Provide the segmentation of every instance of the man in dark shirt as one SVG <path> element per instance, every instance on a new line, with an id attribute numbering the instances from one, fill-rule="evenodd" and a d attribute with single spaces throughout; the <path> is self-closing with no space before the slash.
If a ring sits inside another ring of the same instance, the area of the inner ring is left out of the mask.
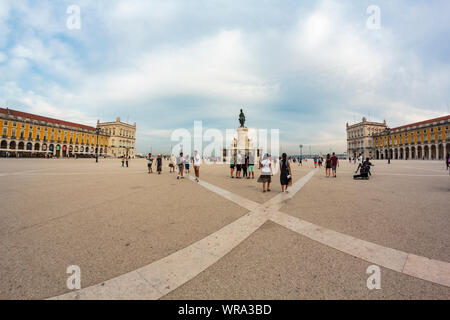
<path id="1" fill-rule="evenodd" d="M 338 165 L 339 167 L 339 162 L 337 157 L 336 156 L 334 151 L 331 158 L 331 163 L 333 175 L 333 177 L 337 178 L 336 177 L 336 169 Z"/>

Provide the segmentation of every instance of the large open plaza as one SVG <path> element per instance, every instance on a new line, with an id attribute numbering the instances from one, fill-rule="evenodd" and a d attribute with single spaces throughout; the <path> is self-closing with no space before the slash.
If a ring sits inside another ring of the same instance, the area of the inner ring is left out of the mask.
<path id="1" fill-rule="evenodd" d="M 375 160 L 370 180 L 352 180 L 357 164 L 342 159 L 335 178 L 326 178 L 324 169 L 314 169 L 313 162 L 291 163 L 294 183 L 287 194 L 280 193 L 279 173 L 272 177 L 271 192 L 262 193 L 261 184 L 254 179 L 231 179 L 229 164 L 201 164 L 199 184 L 191 178 L 177 180 L 164 161 L 162 175 L 148 174 L 145 159 L 131 159 L 128 168 L 122 168 L 119 159 L 100 159 L 98 164 L 94 159 L 0 159 L 0 222 L 0 299 L 329 299 L 450 299 L 450 293 L 450 176 L 443 161 L 395 160 L 388 165 L 386 160 Z M 69 290 L 66 283 L 69 276 L 66 269 L 72 265 L 80 266 L 82 290 Z M 380 267 L 380 289 L 370 290 L 367 285 L 368 266 Z"/>

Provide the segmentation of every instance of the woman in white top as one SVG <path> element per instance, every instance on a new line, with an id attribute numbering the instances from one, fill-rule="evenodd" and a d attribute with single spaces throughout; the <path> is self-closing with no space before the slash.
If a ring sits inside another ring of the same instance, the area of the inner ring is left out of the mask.
<path id="1" fill-rule="evenodd" d="M 260 162 L 260 164 L 261 174 L 257 181 L 263 184 L 263 193 L 267 192 L 266 191 L 266 183 L 267 185 L 267 191 L 271 191 L 270 187 L 272 172 L 271 164 L 272 162 L 269 158 L 268 154 L 265 154 L 263 158 Z"/>

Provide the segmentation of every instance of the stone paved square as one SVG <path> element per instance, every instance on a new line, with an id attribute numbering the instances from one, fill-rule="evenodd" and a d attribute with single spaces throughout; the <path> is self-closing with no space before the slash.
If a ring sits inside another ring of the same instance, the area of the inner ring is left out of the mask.
<path id="1" fill-rule="evenodd" d="M 272 191 L 263 194 L 257 181 L 230 179 L 228 165 L 201 165 L 201 182 L 178 180 L 164 162 L 162 175 L 147 174 L 146 161 L 142 159 L 131 159 L 129 168 L 121 168 L 119 159 L 94 161 L 90 159 L 64 160 L 40 159 L 0 159 L 1 240 L 0 295 L 1 299 L 89 298 L 104 299 L 108 298 L 217 299 L 449 299 L 449 239 L 450 222 L 448 218 L 450 177 L 441 162 L 415 161 L 374 161 L 371 180 L 354 181 L 352 177 L 356 165 L 342 160 L 335 179 L 325 178 L 325 169 L 315 169 L 311 160 L 300 166 L 293 164 L 294 187 L 303 181 L 304 185 L 296 192 L 292 190 L 288 198 L 280 198 L 279 174 L 274 176 Z M 381 290 L 369 290 L 366 285 L 368 267 L 383 261 L 386 248 L 395 250 L 393 261 L 402 253 L 429 258 L 439 266 L 433 279 L 424 279 L 420 272 L 424 265 L 417 266 L 418 273 L 414 277 L 389 266 L 381 265 Z M 272 215 L 277 211 L 315 226 L 312 234 L 278 224 Z M 82 273 L 82 289 L 74 296 L 66 286 L 66 267 L 78 264 Z M 156 293 L 145 292 L 140 297 L 135 287 L 142 277 L 150 281 Z M 364 256 L 358 248 L 360 241 L 378 245 L 374 255 Z M 356 239 L 347 243 L 337 243 L 338 236 L 329 237 L 325 229 Z"/>

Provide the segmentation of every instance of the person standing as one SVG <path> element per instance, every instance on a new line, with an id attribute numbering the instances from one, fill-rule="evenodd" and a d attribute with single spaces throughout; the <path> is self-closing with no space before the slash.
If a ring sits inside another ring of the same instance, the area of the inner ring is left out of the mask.
<path id="1" fill-rule="evenodd" d="M 236 179 L 240 179 L 241 177 L 242 164 L 243 160 L 240 152 L 239 150 L 237 154 L 236 173 Z"/>
<path id="2" fill-rule="evenodd" d="M 334 179 L 335 177 L 336 179 L 336 170 L 339 165 L 339 161 L 336 155 L 335 156 L 335 152 L 333 152 L 333 154 L 331 158 L 331 165 Z"/>
<path id="3" fill-rule="evenodd" d="M 291 169 L 289 161 L 288 162 L 286 153 L 283 153 L 282 156 L 280 163 L 280 180 L 282 191 L 283 192 L 288 192 L 287 190 L 289 183 L 290 182 L 292 178 L 291 173 Z"/>
<path id="4" fill-rule="evenodd" d="M 450 167 L 450 153 L 447 153 L 446 158 L 446 167 L 448 171 Z"/>
<path id="5" fill-rule="evenodd" d="M 234 178 L 234 170 L 236 161 L 235 156 L 231 156 L 230 161 L 230 166 L 231 178 Z"/>
<path id="6" fill-rule="evenodd" d="M 125 158 L 123 155 L 121 158 L 121 166 L 124 167 L 125 159 Z"/>
<path id="7" fill-rule="evenodd" d="M 267 191 L 271 192 L 270 187 L 272 172 L 271 164 L 272 162 L 269 158 L 269 154 L 265 154 L 263 158 L 260 162 L 261 175 L 258 179 L 258 182 L 262 183 L 263 187 L 263 193 L 267 192 L 266 191 L 266 184 L 267 186 Z"/>
<path id="8" fill-rule="evenodd" d="M 327 154 L 326 159 L 326 177 L 330 177 L 331 176 L 331 172 L 332 166 L 330 154 Z"/>
<path id="9" fill-rule="evenodd" d="M 129 165 L 129 162 L 130 156 L 127 155 L 126 158 L 126 166 L 128 169 Z"/>
<path id="10" fill-rule="evenodd" d="M 243 165 L 242 169 L 243 167 L 243 177 L 241 178 L 247 178 L 248 180 L 248 166 L 249 162 L 247 161 L 249 161 L 248 156 L 245 156 Z"/>
<path id="11" fill-rule="evenodd" d="M 250 179 L 251 176 L 253 180 L 254 178 L 254 165 L 255 157 L 252 152 L 249 153 L 248 162 L 248 175 L 247 179 Z"/>
<path id="12" fill-rule="evenodd" d="M 184 179 L 183 173 L 184 169 L 184 161 L 183 152 L 180 152 L 180 156 L 177 159 L 177 163 L 179 171 L 178 174 L 177 179 Z"/>
<path id="13" fill-rule="evenodd" d="M 193 159 L 194 163 L 195 178 L 196 182 L 199 182 L 199 173 L 201 161 L 201 158 L 197 151 L 198 150 L 195 150 Z"/>
<path id="14" fill-rule="evenodd" d="M 358 157 L 358 166 L 355 172 L 355 175 L 361 167 L 363 163 L 363 158 L 361 154 L 361 152 Z"/>
<path id="15" fill-rule="evenodd" d="M 170 173 L 175 172 L 175 164 L 176 160 L 174 155 L 172 154 L 169 161 L 169 165 L 170 171 L 169 171 Z"/>
<path id="16" fill-rule="evenodd" d="M 153 173 L 152 168 L 153 160 L 154 160 L 151 153 L 149 153 L 148 156 L 148 171 L 149 175 L 151 173 Z"/>
<path id="17" fill-rule="evenodd" d="M 158 174 L 161 174 L 162 168 L 162 159 L 161 154 L 158 154 L 158 156 L 156 160 L 157 162 L 157 170 Z"/>
<path id="18" fill-rule="evenodd" d="M 314 159 L 314 167 L 317 168 L 317 164 L 318 160 L 317 156 L 315 154 L 313 161 Z"/>
<path id="19" fill-rule="evenodd" d="M 302 157 L 301 155 L 298 159 L 299 166 L 302 166 Z"/>
<path id="20" fill-rule="evenodd" d="M 189 155 L 186 155 L 184 165 L 185 163 L 185 167 L 186 173 L 190 174 L 188 173 L 190 173 L 190 168 Z"/>

